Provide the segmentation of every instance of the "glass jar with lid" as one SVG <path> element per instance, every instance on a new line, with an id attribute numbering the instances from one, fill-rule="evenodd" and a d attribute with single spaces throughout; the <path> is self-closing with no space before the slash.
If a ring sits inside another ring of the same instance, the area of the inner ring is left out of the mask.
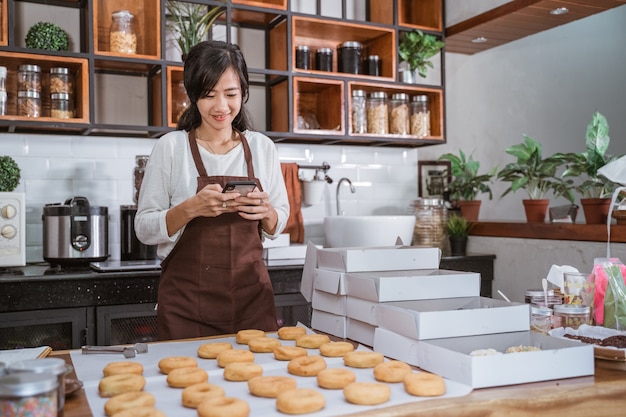
<path id="1" fill-rule="evenodd" d="M 7 68 L 3 66 L 0 66 L 0 116 L 6 115 L 7 98 L 8 98 L 6 90 L 6 86 Z"/>
<path id="2" fill-rule="evenodd" d="M 365 74 L 373 76 L 380 76 L 381 72 L 382 62 L 379 55 L 369 55 L 365 61 Z"/>
<path id="3" fill-rule="evenodd" d="M 18 66 L 17 81 L 17 92 L 35 92 L 39 94 L 41 93 L 41 67 L 37 65 L 31 64 L 26 64 Z"/>
<path id="4" fill-rule="evenodd" d="M 56 67 L 50 69 L 50 77 L 49 75 L 50 83 L 50 93 L 62 93 L 73 94 L 73 83 L 72 76 L 68 68 L 62 67 Z"/>
<path id="5" fill-rule="evenodd" d="M 23 417 L 32 416 L 58 416 L 58 381 L 56 376 L 50 373 L 36 373 L 26 372 L 24 373 L 13 373 L 0 377 L 0 408 L 3 412 L 3 415 Z"/>
<path id="6" fill-rule="evenodd" d="M 429 101 L 427 95 L 417 95 L 412 97 L 410 115 L 410 134 L 414 136 L 422 137 L 431 136 L 430 118 Z"/>
<path id="7" fill-rule="evenodd" d="M 532 305 L 530 307 L 530 331 L 544 334 L 548 334 L 552 327 L 552 322 L 553 310 L 549 308 Z"/>
<path id="8" fill-rule="evenodd" d="M 392 95 L 389 105 L 389 134 L 408 135 L 409 133 L 409 118 L 408 95 L 404 93 L 397 93 Z"/>
<path id="9" fill-rule="evenodd" d="M 315 57 L 315 69 L 321 71 L 331 72 L 332 70 L 333 50 L 330 48 L 321 48 L 317 49 Z"/>
<path id="10" fill-rule="evenodd" d="M 545 307 L 552 308 L 557 304 L 562 304 L 562 299 L 560 296 L 556 295 L 553 289 L 548 289 L 545 295 L 543 289 L 530 289 L 525 291 L 525 303 L 532 304 Z M 547 296 L 548 306 L 545 305 Z"/>
<path id="11" fill-rule="evenodd" d="M 70 95 L 67 93 L 52 93 L 51 95 L 50 116 L 53 118 L 65 119 L 69 119 L 73 117 L 73 110 L 70 99 Z"/>
<path id="12" fill-rule="evenodd" d="M 351 113 L 352 117 L 352 133 L 357 133 L 362 134 L 367 133 L 367 126 L 366 103 L 366 92 L 363 90 L 353 90 L 352 93 Z"/>
<path id="13" fill-rule="evenodd" d="M 338 53 L 337 60 L 338 72 L 355 74 L 359 74 L 361 71 L 362 51 L 362 47 L 361 43 L 354 41 L 349 41 L 341 43 L 337 49 Z"/>
<path id="14" fill-rule="evenodd" d="M 306 45 L 298 45 L 296 48 L 296 68 L 306 70 L 310 69 L 310 48 Z"/>
<path id="15" fill-rule="evenodd" d="M 137 37 L 134 28 L 134 16 L 129 10 L 119 10 L 112 13 L 112 21 L 110 29 L 109 50 L 114 53 L 125 54 L 136 54 L 137 50 Z"/>
<path id="16" fill-rule="evenodd" d="M 555 318 L 560 318 L 560 327 L 570 327 L 577 330 L 579 326 L 583 324 L 591 325 L 591 314 L 590 307 L 586 306 L 570 304 L 559 304 L 554 306 L 554 314 Z"/>
<path id="17" fill-rule="evenodd" d="M 149 156 L 147 155 L 136 155 L 136 165 L 134 169 L 134 176 L 133 174 L 134 182 L 134 193 L 133 198 L 135 203 L 139 202 L 138 201 L 140 190 L 142 183 L 145 171 L 146 166 L 148 162 Z"/>
<path id="18" fill-rule="evenodd" d="M 381 91 L 371 93 L 366 103 L 367 111 L 367 133 L 378 134 L 388 134 L 388 110 L 387 93 Z"/>
<path id="19" fill-rule="evenodd" d="M 412 211 L 416 218 L 413 236 L 412 245 L 424 245 L 432 247 L 437 247 L 444 251 L 447 246 L 447 236 L 446 227 L 447 211 L 444 199 L 432 198 L 420 198 L 412 202 Z"/>
<path id="20" fill-rule="evenodd" d="M 18 115 L 36 118 L 41 116 L 41 98 L 39 92 L 29 91 L 18 91 L 17 100 Z"/>

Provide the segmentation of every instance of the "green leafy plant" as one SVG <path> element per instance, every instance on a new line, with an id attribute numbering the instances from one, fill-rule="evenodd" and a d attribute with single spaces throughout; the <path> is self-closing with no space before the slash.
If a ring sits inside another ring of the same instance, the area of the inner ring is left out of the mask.
<path id="1" fill-rule="evenodd" d="M 168 0 L 165 5 L 166 11 L 166 22 L 167 28 L 176 39 L 177 44 L 183 56 L 186 55 L 193 46 L 204 40 L 209 30 L 217 19 L 226 11 L 226 7 L 222 6 L 211 6 Z"/>
<path id="2" fill-rule="evenodd" d="M 27 47 L 33 49 L 39 49 L 51 51 L 65 51 L 69 50 L 69 39 L 67 34 L 61 27 L 56 24 L 48 22 L 38 22 L 28 30 L 25 40 Z"/>
<path id="3" fill-rule="evenodd" d="M 421 77 L 426 78 L 428 67 L 433 68 L 433 64 L 429 60 L 438 53 L 446 44 L 442 41 L 438 40 L 435 36 L 423 33 L 421 30 L 416 29 L 412 31 L 405 33 L 402 38 L 399 45 L 399 53 L 400 57 L 403 61 L 407 62 L 411 71 L 417 71 Z"/>
<path id="4" fill-rule="evenodd" d="M 557 175 L 557 171 L 563 164 L 562 160 L 554 155 L 546 158 L 542 158 L 542 144 L 524 134 L 524 142 L 507 148 L 506 153 L 516 157 L 517 161 L 506 165 L 497 175 L 499 180 L 512 183 L 501 196 L 503 197 L 511 192 L 523 189 L 527 192 L 530 199 L 543 199 L 548 192 L 552 191 L 556 197 L 561 196 L 565 197 L 568 201 L 573 202 L 574 198 L 571 189 L 571 181 L 565 181 Z"/>
<path id="5" fill-rule="evenodd" d="M 474 225 L 474 223 L 459 215 L 454 214 L 447 218 L 446 223 L 446 229 L 449 237 L 467 237 L 472 229 Z"/>
<path id="6" fill-rule="evenodd" d="M 4 155 L 6 156 L 0 156 L 0 192 L 11 192 L 15 190 L 19 184 L 21 173 L 20 169 L 18 165 L 12 157 Z"/>
<path id="7" fill-rule="evenodd" d="M 461 149 L 458 156 L 451 153 L 447 153 L 439 157 L 438 160 L 445 160 L 450 162 L 451 168 L 452 179 L 448 185 L 451 199 L 456 200 L 476 200 L 479 193 L 488 193 L 491 200 L 493 196 L 489 185 L 492 179 L 496 175 L 497 167 L 485 174 L 479 175 L 480 162 L 473 159 L 472 155 L 467 156 Z"/>
<path id="8" fill-rule="evenodd" d="M 607 198 L 611 196 L 617 184 L 598 174 L 598 171 L 606 164 L 619 158 L 619 156 L 610 156 L 606 154 L 610 143 L 608 120 L 600 113 L 596 111 L 588 125 L 586 131 L 586 151 L 579 153 L 561 153 L 554 155 L 566 164 L 566 168 L 561 177 L 577 177 L 586 176 L 583 182 L 577 185 L 571 186 L 574 190 L 581 194 L 583 198 Z"/>

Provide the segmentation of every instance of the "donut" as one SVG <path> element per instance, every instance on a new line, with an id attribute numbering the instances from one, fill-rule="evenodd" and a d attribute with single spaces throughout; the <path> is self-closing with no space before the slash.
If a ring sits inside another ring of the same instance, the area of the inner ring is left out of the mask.
<path id="1" fill-rule="evenodd" d="M 384 361 L 384 357 L 381 353 L 370 351 L 352 351 L 354 352 L 349 352 L 344 355 L 344 365 L 347 366 L 357 368 L 373 368 Z"/>
<path id="2" fill-rule="evenodd" d="M 145 385 L 146 381 L 143 376 L 134 374 L 119 374 L 105 377 L 100 380 L 98 387 L 99 393 L 101 397 L 112 397 L 124 393 L 134 391 L 142 391 Z"/>
<path id="3" fill-rule="evenodd" d="M 283 340 L 296 340 L 297 338 L 306 334 L 306 330 L 304 327 L 290 326 L 285 326 L 278 329 L 277 333 L 279 338 Z"/>
<path id="4" fill-rule="evenodd" d="M 208 381 L 208 374 L 205 370 L 195 367 L 188 367 L 184 368 L 177 368 L 172 370 L 167 376 L 166 381 L 169 386 L 175 388 L 183 388 Z"/>
<path id="5" fill-rule="evenodd" d="M 374 405 L 381 404 L 388 401 L 391 395 L 391 390 L 387 384 L 376 382 L 353 382 L 343 388 L 343 394 L 347 401 L 353 404 L 364 405 Z"/>
<path id="6" fill-rule="evenodd" d="M 311 349 L 318 349 L 322 344 L 330 342 L 329 336 L 320 334 L 306 334 L 301 336 L 296 339 L 296 346 Z"/>
<path id="7" fill-rule="evenodd" d="M 385 362 L 381 363 L 375 366 L 373 372 L 376 380 L 382 382 L 394 383 L 403 381 L 405 376 L 413 372 L 411 368 L 407 363 L 401 361 L 395 360 Z"/>
<path id="8" fill-rule="evenodd" d="M 351 342 L 339 341 L 337 342 L 331 342 L 322 344 L 319 348 L 321 356 L 332 357 L 340 357 L 349 352 L 354 351 L 354 346 Z"/>
<path id="9" fill-rule="evenodd" d="M 295 379 L 287 376 L 258 376 L 248 380 L 248 386 L 250 393 L 258 397 L 271 398 L 276 398 L 279 393 L 290 389 L 294 389 L 297 387 L 297 383 Z"/>
<path id="10" fill-rule="evenodd" d="M 249 351 L 257 353 L 272 353 L 275 347 L 281 346 L 280 341 L 274 338 L 266 337 L 261 337 L 252 339 L 248 343 Z"/>
<path id="11" fill-rule="evenodd" d="M 242 381 L 247 381 L 254 377 L 261 376 L 263 372 L 263 368 L 261 365 L 250 362 L 235 362 L 229 364 L 225 366 L 223 374 L 224 378 L 229 381 L 233 381 L 237 382 Z"/>
<path id="12" fill-rule="evenodd" d="M 278 411 L 288 414 L 303 414 L 316 412 L 324 408 L 326 402 L 323 394 L 313 389 L 307 388 L 298 388 L 281 392 L 276 398 L 276 407 Z"/>
<path id="13" fill-rule="evenodd" d="M 246 401 L 232 397 L 215 397 L 204 400 L 197 406 L 197 412 L 199 417 L 247 417 L 250 413 L 250 407 Z"/>
<path id="14" fill-rule="evenodd" d="M 287 361 L 291 360 L 297 357 L 307 356 L 308 354 L 307 350 L 301 347 L 293 346 L 280 346 L 273 349 L 274 357 L 276 360 Z"/>
<path id="15" fill-rule="evenodd" d="M 237 332 L 236 337 L 236 343 L 241 344 L 248 344 L 248 342 L 252 339 L 260 337 L 265 337 L 266 335 L 264 331 L 260 330 L 250 329 L 252 330 L 241 330 Z"/>
<path id="16" fill-rule="evenodd" d="M 104 405 L 105 416 L 111 416 L 116 413 L 123 410 L 135 407 L 153 407 L 157 401 L 152 394 L 144 391 L 134 391 L 120 394 L 113 397 L 106 401 Z"/>
<path id="17" fill-rule="evenodd" d="M 104 377 L 119 374 L 132 374 L 143 375 L 143 367 L 140 363 L 128 361 L 121 361 L 119 362 L 112 362 L 106 365 L 103 369 L 103 373 Z"/>
<path id="18" fill-rule="evenodd" d="M 198 357 L 205 359 L 215 359 L 218 353 L 224 350 L 232 349 L 232 344 L 228 342 L 215 342 L 213 343 L 209 343 L 203 344 L 197 349 L 197 353 Z"/>
<path id="19" fill-rule="evenodd" d="M 254 362 L 254 354 L 248 350 L 236 349 L 221 351 L 217 356 L 217 365 L 223 368 L 227 365 L 231 363 L 240 362 Z"/>
<path id="20" fill-rule="evenodd" d="M 351 371 L 347 369 L 341 368 L 328 368 L 320 371 L 317 375 L 317 383 L 321 388 L 330 389 L 342 389 L 348 384 L 356 381 L 356 375 Z"/>
<path id="21" fill-rule="evenodd" d="M 326 368 L 326 362 L 321 356 L 315 355 L 306 355 L 308 356 L 297 357 L 288 362 L 287 369 L 289 373 L 298 376 L 316 376 L 322 370 Z"/>
<path id="22" fill-rule="evenodd" d="M 425 397 L 440 396 L 446 393 L 446 387 L 444 379 L 441 376 L 425 372 L 419 372 L 406 375 L 404 379 L 404 387 L 406 392 L 411 395 Z"/>
<path id="23" fill-rule="evenodd" d="M 158 410 L 153 407 L 147 407 L 144 406 L 140 407 L 135 407 L 128 409 L 123 410 L 116 413 L 110 417 L 168 417 L 164 413 Z"/>
<path id="24" fill-rule="evenodd" d="M 182 394 L 182 405 L 187 408 L 197 408 L 200 402 L 206 399 L 221 396 L 225 396 L 225 392 L 223 388 L 218 385 L 204 382 L 197 384 L 191 385 L 183 389 Z"/>
<path id="25" fill-rule="evenodd" d="M 161 359 L 158 363 L 159 370 L 164 374 L 168 374 L 174 369 L 178 368 L 193 367 L 197 367 L 197 362 L 193 357 L 185 356 L 172 356 Z"/>

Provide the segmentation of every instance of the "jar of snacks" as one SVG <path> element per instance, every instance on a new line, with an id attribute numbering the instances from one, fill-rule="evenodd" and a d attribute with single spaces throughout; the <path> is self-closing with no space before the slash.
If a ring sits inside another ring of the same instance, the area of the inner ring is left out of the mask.
<path id="1" fill-rule="evenodd" d="M 37 65 L 27 64 L 18 66 L 17 81 L 17 92 L 35 92 L 39 94 L 41 93 L 41 67 Z"/>
<path id="2" fill-rule="evenodd" d="M 16 373 L 0 377 L 0 409 L 5 415 L 19 417 L 28 417 L 32 416 L 49 417 L 56 417 L 58 414 L 58 380 L 56 376 L 50 373 Z"/>
<path id="3" fill-rule="evenodd" d="M 112 13 L 112 22 L 110 30 L 109 48 L 110 52 L 122 54 L 136 54 L 137 42 L 137 38 L 133 26 L 134 15 L 129 10 L 120 10 Z"/>
<path id="4" fill-rule="evenodd" d="M 41 374 L 45 373 L 54 375 L 57 379 L 57 403 L 59 415 L 61 415 L 65 402 L 65 375 L 73 369 L 71 365 L 67 365 L 63 359 L 57 358 L 43 358 L 41 359 L 34 359 L 18 361 L 11 363 L 8 370 L 9 374 L 37 373 Z"/>
<path id="5" fill-rule="evenodd" d="M 61 67 L 50 68 L 50 93 L 60 93 L 73 94 L 73 82 L 72 77 L 70 73 L 69 68 Z"/>
<path id="6" fill-rule="evenodd" d="M 29 117 L 36 118 L 41 116 L 41 98 L 39 92 L 29 91 L 18 91 L 18 95 L 17 102 L 18 111 L 17 112 L 19 116 L 25 116 Z"/>
<path id="7" fill-rule="evenodd" d="M 579 326 L 583 324 L 591 324 L 591 316 L 590 307 L 586 306 L 569 304 L 559 304 L 554 306 L 554 316 L 560 318 L 560 327 L 570 327 L 577 330 Z"/>
<path id="8" fill-rule="evenodd" d="M 366 92 L 363 90 L 352 90 L 352 102 L 351 106 L 352 122 L 352 133 L 357 133 L 362 134 L 367 133 L 367 125 L 366 102 Z"/>
<path id="9" fill-rule="evenodd" d="M 414 228 L 413 239 L 411 245 L 424 245 L 432 247 L 437 247 L 444 251 L 447 240 L 446 224 L 447 212 L 444 199 L 430 198 L 421 198 L 413 201 L 412 206 L 412 211 L 416 218 L 416 222 Z"/>
<path id="10" fill-rule="evenodd" d="M 410 134 L 415 136 L 422 137 L 431 136 L 429 102 L 427 95 L 418 95 L 413 97 L 411 102 L 410 125 Z"/>
<path id="11" fill-rule="evenodd" d="M 545 301 L 546 295 L 542 289 L 530 289 L 525 291 L 525 303 L 530 304 L 551 308 L 554 308 L 554 305 L 558 304 L 562 304 L 562 299 L 560 296 L 556 295 L 553 289 L 547 290 L 547 294 L 548 306 L 545 305 Z"/>
<path id="12" fill-rule="evenodd" d="M 366 102 L 367 112 L 367 133 L 378 134 L 388 134 L 388 111 L 387 94 L 384 92 L 372 92 Z"/>
<path id="13" fill-rule="evenodd" d="M 552 323 L 553 309 L 539 306 L 531 305 L 530 308 L 530 330 L 539 333 L 548 334 L 552 327 Z"/>
<path id="14" fill-rule="evenodd" d="M 389 117 L 389 134 L 408 135 L 409 131 L 409 118 L 408 95 L 404 93 L 397 93 L 392 95 L 389 105 L 390 114 Z"/>
<path id="15" fill-rule="evenodd" d="M 73 111 L 70 99 L 70 95 L 67 93 L 51 93 L 51 105 L 50 116 L 54 118 L 65 119 L 69 119 L 73 117 Z"/>

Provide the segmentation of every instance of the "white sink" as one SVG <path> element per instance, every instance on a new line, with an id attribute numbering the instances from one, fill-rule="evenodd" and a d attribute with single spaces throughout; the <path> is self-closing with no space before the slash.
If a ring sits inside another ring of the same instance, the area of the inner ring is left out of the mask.
<path id="1" fill-rule="evenodd" d="M 402 240 L 403 244 L 410 245 L 412 239 L 415 222 L 415 217 L 411 215 L 371 215 L 369 216 L 333 216 L 324 218 L 324 229 L 326 242 L 325 247 L 337 248 L 338 247 L 356 247 L 391 246 L 395 245 L 398 237 Z"/>

